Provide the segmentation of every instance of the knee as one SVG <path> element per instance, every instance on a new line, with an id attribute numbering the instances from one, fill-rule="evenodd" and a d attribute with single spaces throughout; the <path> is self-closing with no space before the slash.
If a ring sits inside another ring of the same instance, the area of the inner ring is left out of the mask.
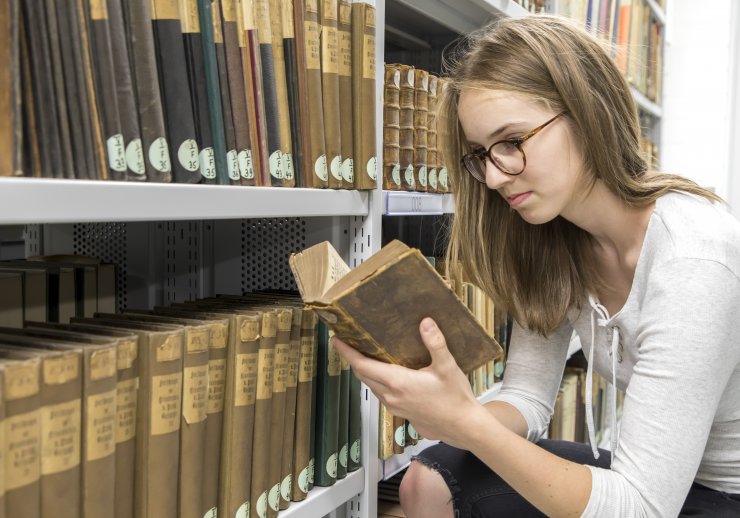
<path id="1" fill-rule="evenodd" d="M 417 461 L 412 461 L 401 482 L 399 489 L 399 495 L 402 509 L 408 517 L 429 516 L 428 512 L 432 509 L 441 514 L 435 516 L 452 516 L 451 493 L 445 481 L 438 472 Z"/>

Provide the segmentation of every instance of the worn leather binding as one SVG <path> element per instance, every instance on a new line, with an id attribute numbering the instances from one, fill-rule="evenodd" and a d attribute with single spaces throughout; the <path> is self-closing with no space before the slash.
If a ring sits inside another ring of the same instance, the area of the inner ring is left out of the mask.
<path id="1" fill-rule="evenodd" d="M 427 160 L 428 192 L 439 192 L 438 179 L 437 137 L 437 90 L 438 80 L 437 76 L 429 74 L 428 93 L 427 132 Z"/>
<path id="2" fill-rule="evenodd" d="M 235 0 L 220 0 L 223 22 L 222 26 L 226 66 L 228 70 L 227 82 L 222 82 L 222 89 L 228 88 L 231 105 L 231 116 L 233 121 L 237 156 L 237 163 L 241 185 L 256 185 L 255 171 L 252 161 L 252 151 L 250 139 L 247 104 L 240 48 L 240 36 L 238 30 L 236 5 Z"/>
<path id="3" fill-rule="evenodd" d="M 319 324 L 318 343 L 318 368 L 316 401 L 315 464 L 314 485 L 321 487 L 332 486 L 336 481 L 337 471 L 338 443 L 341 361 L 340 356 L 330 341 L 329 329 L 324 322 Z"/>
<path id="4" fill-rule="evenodd" d="M 231 181 L 227 164 L 227 150 L 225 134 L 221 89 L 219 75 L 219 69 L 215 39 L 212 4 L 213 0 L 198 0 L 198 12 L 201 29 L 201 38 L 203 58 L 205 81 L 206 86 L 207 102 L 213 148 L 216 175 L 215 184 L 228 185 Z"/>
<path id="5" fill-rule="evenodd" d="M 337 30 L 338 16 L 338 0 L 319 0 L 319 13 L 321 28 L 321 69 L 326 156 L 328 171 L 328 186 L 335 189 L 340 188 L 342 184 L 341 167 L 342 163 L 341 148 L 340 106 L 339 89 L 339 46 Z"/>
<path id="6" fill-rule="evenodd" d="M 345 478 L 347 474 L 348 465 L 349 433 L 350 378 L 350 368 L 349 363 L 342 359 L 341 366 L 339 389 L 340 397 L 338 411 L 338 452 L 336 478 L 339 480 Z"/>
<path id="7" fill-rule="evenodd" d="M 414 125 L 415 75 L 413 67 L 406 65 L 400 65 L 400 91 L 399 104 L 400 108 L 399 117 L 400 132 L 399 133 L 399 159 L 402 189 L 409 191 L 417 191 L 416 178 L 414 174 Z"/>
<path id="8" fill-rule="evenodd" d="M 289 112 L 292 149 L 292 160 L 296 187 L 305 187 L 305 181 L 304 134 L 302 125 L 308 123 L 302 119 L 300 110 L 299 73 L 303 75 L 305 80 L 305 70 L 299 70 L 298 65 L 296 33 L 294 19 L 294 0 L 284 0 L 280 2 L 282 14 L 282 33 Z"/>
<path id="9" fill-rule="evenodd" d="M 125 144 L 121 131 L 121 121 L 118 108 L 116 88 L 116 73 L 113 67 L 113 58 L 106 0 L 89 0 L 89 33 L 95 89 L 107 159 L 106 163 L 108 179 L 119 181 L 126 180 L 127 176 L 127 166 L 125 156 Z"/>
<path id="10" fill-rule="evenodd" d="M 353 129 L 352 112 L 352 39 L 351 31 L 352 5 L 350 0 L 339 0 L 338 38 L 339 50 L 339 89 L 341 149 L 342 163 L 341 167 L 342 189 L 354 189 Z"/>
<path id="11" fill-rule="evenodd" d="M 220 0 L 211 1 L 214 46 L 216 56 L 221 107 L 221 114 L 223 122 L 225 150 L 226 154 L 225 165 L 228 175 L 228 183 L 235 185 L 241 184 L 241 176 L 239 170 L 233 112 L 228 77 L 228 69 L 223 32 L 223 18 L 221 12 L 221 4 Z"/>
<path id="12" fill-rule="evenodd" d="M 385 64 L 384 90 L 383 152 L 383 190 L 401 190 L 400 146 L 399 144 L 400 124 L 399 118 L 400 114 L 400 81 L 401 73 L 397 64 Z"/>
<path id="13" fill-rule="evenodd" d="M 152 4 L 152 23 L 159 75 L 163 100 L 163 110 L 166 122 L 172 160 L 173 180 L 178 183 L 201 183 L 199 156 L 200 150 L 196 130 L 187 64 L 183 42 L 179 9 L 176 0 L 155 0 Z"/>
<path id="14" fill-rule="evenodd" d="M 370 130 L 375 127 L 376 89 L 375 74 L 375 47 L 376 13 L 374 5 L 355 1 L 352 6 L 353 101 L 354 176 L 356 189 L 374 189 L 377 184 L 378 169 L 375 136 L 376 132 Z"/>
<path id="15" fill-rule="evenodd" d="M 286 69 L 286 61 L 283 37 L 283 24 L 282 19 L 283 13 L 282 0 L 269 0 L 270 18 L 270 24 L 272 35 L 272 46 L 276 89 L 277 107 L 277 117 L 279 121 L 280 142 L 281 182 L 282 187 L 294 187 L 296 183 L 296 177 L 293 153 L 291 119 L 291 107 L 289 103 L 288 87 Z"/>
<path id="16" fill-rule="evenodd" d="M 414 98 L 414 114 L 413 118 L 414 134 L 413 142 L 414 152 L 413 164 L 415 177 L 417 185 L 417 190 L 424 192 L 428 191 L 427 158 L 427 151 L 428 147 L 427 138 L 428 94 L 428 73 L 423 70 L 415 69 Z"/>
<path id="17" fill-rule="evenodd" d="M 438 188 L 439 192 L 449 192 L 452 190 L 447 173 L 446 158 L 448 154 L 443 145 L 443 141 L 439 140 L 440 128 L 444 128 L 447 132 L 451 122 L 446 113 L 442 113 L 437 110 L 437 151 L 438 173 Z M 438 100 L 444 96 L 448 85 L 448 80 L 440 77 L 437 86 L 437 94 Z"/>
<path id="18" fill-rule="evenodd" d="M 23 175 L 22 160 L 22 138 L 21 83 L 19 31 L 19 7 L 18 0 L 9 0 L 0 4 L 0 113 L 10 114 L 0 119 L 0 176 L 19 176 Z"/>
<path id="19" fill-rule="evenodd" d="M 178 149 L 171 149 L 172 142 L 167 135 L 156 58 L 156 54 L 152 24 L 151 0 L 130 0 L 124 3 L 124 15 L 126 19 L 127 39 L 130 56 L 132 79 L 137 105 L 137 113 L 141 131 L 142 149 L 145 158 L 147 180 L 151 182 L 161 182 L 168 183 L 172 181 L 172 161 L 171 152 Z"/>
<path id="20" fill-rule="evenodd" d="M 321 28 L 318 15 L 318 0 L 294 0 L 294 7 L 297 44 L 303 44 L 303 53 L 299 50 L 298 59 L 299 71 L 304 62 L 305 74 L 305 85 L 301 86 L 302 75 L 299 75 L 299 88 L 301 103 L 301 113 L 306 115 L 309 136 L 305 140 L 307 148 L 306 173 L 307 180 L 305 184 L 308 187 L 327 188 L 329 175 L 326 152 L 322 88 L 321 59 Z"/>
<path id="21" fill-rule="evenodd" d="M 347 468 L 348 472 L 356 471 L 361 465 L 361 437 L 362 433 L 361 424 L 361 382 L 350 368 L 350 397 L 349 420 L 349 441 L 348 464 Z"/>
<path id="22" fill-rule="evenodd" d="M 112 56 L 112 67 L 115 73 L 115 85 L 116 97 L 123 141 L 125 146 L 124 151 L 127 169 L 126 180 L 131 181 L 147 181 L 147 173 L 151 168 L 145 159 L 137 113 L 137 109 L 124 21 L 123 8 L 120 0 L 107 0 L 108 18 Z"/>

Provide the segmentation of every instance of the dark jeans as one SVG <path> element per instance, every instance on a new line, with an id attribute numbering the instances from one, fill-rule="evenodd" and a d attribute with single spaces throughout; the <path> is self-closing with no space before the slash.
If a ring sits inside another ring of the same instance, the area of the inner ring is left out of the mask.
<path id="1" fill-rule="evenodd" d="M 445 444 L 438 444 L 423 451 L 414 459 L 440 473 L 450 489 L 453 499 L 454 518 L 487 518 L 498 517 L 525 518 L 545 516 L 515 491 L 476 457 L 468 451 L 458 449 Z M 679 517 L 695 516 L 723 518 L 740 518 L 740 495 L 730 495 L 693 483 Z M 610 453 L 600 449 L 601 454 L 598 460 L 594 459 L 589 445 L 579 443 L 543 439 L 537 444 L 544 449 L 560 457 L 579 463 L 609 469 Z"/>

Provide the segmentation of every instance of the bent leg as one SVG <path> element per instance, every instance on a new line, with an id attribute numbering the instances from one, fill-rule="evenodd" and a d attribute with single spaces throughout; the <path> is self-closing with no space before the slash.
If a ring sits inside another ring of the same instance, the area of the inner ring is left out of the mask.
<path id="1" fill-rule="evenodd" d="M 402 480 L 399 490 L 400 503 L 405 515 L 409 518 L 453 518 L 452 496 L 450 490 L 451 484 L 443 478 L 442 474 L 432 466 L 428 466 L 417 460 L 412 460 Z"/>

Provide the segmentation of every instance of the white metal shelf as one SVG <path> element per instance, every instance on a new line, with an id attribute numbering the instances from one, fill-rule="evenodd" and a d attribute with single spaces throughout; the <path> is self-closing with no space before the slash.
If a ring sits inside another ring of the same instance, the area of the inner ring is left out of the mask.
<path id="1" fill-rule="evenodd" d="M 378 471 L 378 481 L 389 479 L 409 465 L 411 458 L 426 448 L 440 442 L 425 439 L 421 439 L 416 445 L 406 446 L 404 449 L 404 453 L 395 455 L 388 459 L 384 460 L 379 460 L 380 468 Z M 502 382 L 496 382 L 494 386 L 479 397 L 478 399 L 481 403 L 485 403 L 491 400 L 501 389 Z"/>
<path id="2" fill-rule="evenodd" d="M 328 514 L 359 494 L 364 490 L 365 468 L 361 468 L 356 471 L 349 473 L 346 478 L 337 481 L 334 485 L 327 487 L 314 487 L 308 494 L 304 501 L 291 503 L 287 510 L 279 511 L 280 518 L 299 518 L 320 517 Z"/>
<path id="3" fill-rule="evenodd" d="M 367 216 L 369 193 L 360 191 L 340 191 L 317 189 L 201 185 L 166 184 L 100 181 L 60 180 L 29 178 L 0 178 L 0 225 L 15 224 L 158 221 L 261 218 L 284 217 L 340 216 Z"/>
<path id="4" fill-rule="evenodd" d="M 416 11 L 422 17 L 460 34 L 468 33 L 479 28 L 489 19 L 501 17 L 519 17 L 529 14 L 527 10 L 511 0 L 389 0 L 389 2 Z"/>
<path id="5" fill-rule="evenodd" d="M 391 216 L 422 215 L 437 215 L 454 213 L 454 196 L 451 194 L 443 194 L 414 192 L 392 191 L 384 191 L 384 201 L 383 214 Z"/>
<path id="6" fill-rule="evenodd" d="M 635 86 L 630 85 L 630 89 L 634 99 L 637 105 L 645 111 L 656 117 L 661 118 L 662 116 L 662 107 L 653 101 L 647 98 L 644 94 L 634 87 Z"/>

